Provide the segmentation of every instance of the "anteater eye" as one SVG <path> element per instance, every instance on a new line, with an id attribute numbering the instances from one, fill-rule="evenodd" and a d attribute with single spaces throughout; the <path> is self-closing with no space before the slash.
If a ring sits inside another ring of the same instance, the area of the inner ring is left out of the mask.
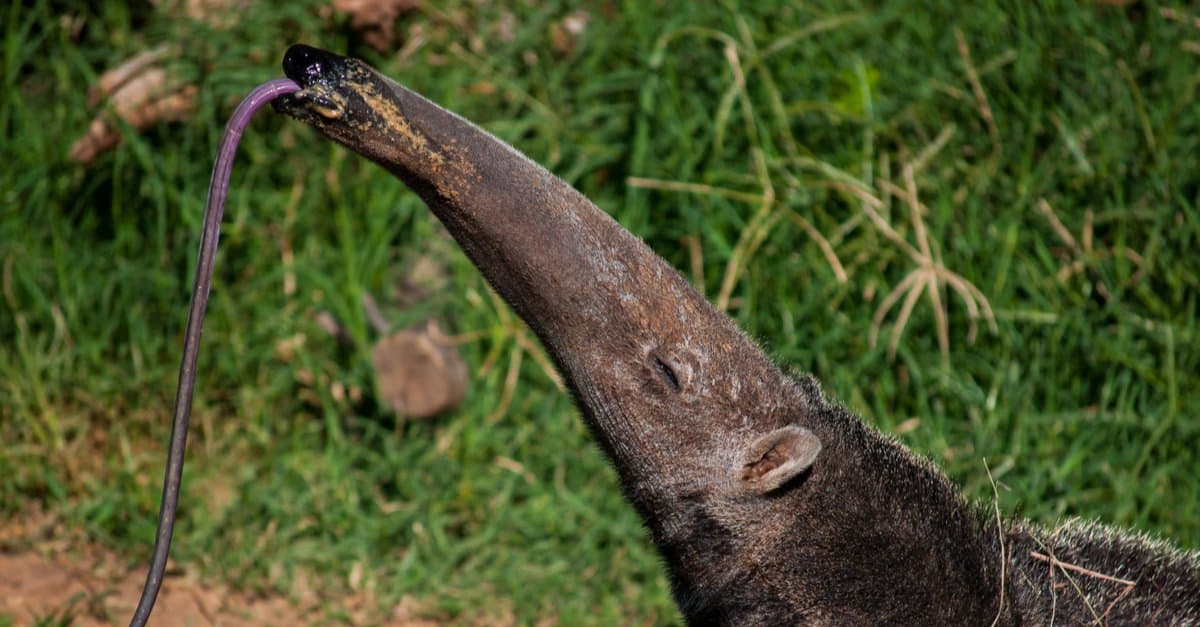
<path id="1" fill-rule="evenodd" d="M 654 356 L 654 365 L 674 391 L 678 392 L 681 389 L 678 377 L 671 367 L 657 356 Z"/>

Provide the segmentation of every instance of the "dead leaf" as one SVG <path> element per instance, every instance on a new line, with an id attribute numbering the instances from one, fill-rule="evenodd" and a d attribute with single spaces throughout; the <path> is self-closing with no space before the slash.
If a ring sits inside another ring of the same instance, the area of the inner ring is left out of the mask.
<path id="1" fill-rule="evenodd" d="M 350 27 L 359 33 L 365 43 L 381 53 L 392 51 L 396 42 L 395 23 L 400 17 L 416 10 L 418 6 L 416 0 L 333 0 L 333 10 L 350 15 Z"/>
<path id="2" fill-rule="evenodd" d="M 94 86 L 89 89 L 88 101 L 91 106 L 107 101 L 108 107 L 94 118 L 85 134 L 72 145 L 69 157 L 77 163 L 85 165 L 94 160 L 97 155 L 117 145 L 122 139 L 119 126 L 111 116 L 115 115 L 137 131 L 164 121 L 180 121 L 188 119 L 193 112 L 197 89 L 194 85 L 185 84 L 158 64 L 175 52 L 170 47 L 163 46 L 136 55 L 101 75 Z"/>
<path id="3" fill-rule="evenodd" d="M 284 338 L 277 341 L 275 347 L 276 358 L 285 363 L 289 363 L 293 361 L 298 351 L 304 347 L 307 339 L 305 334 L 301 333 L 297 333 L 289 337 Z"/>
<path id="4" fill-rule="evenodd" d="M 171 47 L 162 45 L 153 49 L 139 53 L 101 75 L 96 84 L 88 88 L 87 103 L 89 107 L 94 107 L 100 104 L 108 95 L 118 91 L 121 86 L 167 57 L 171 52 Z"/>
<path id="5" fill-rule="evenodd" d="M 570 56 L 574 51 L 587 26 L 591 15 L 586 11 L 581 9 L 573 12 L 551 26 L 551 45 L 556 54 L 561 57 Z"/>
<path id="6" fill-rule="evenodd" d="M 171 15 L 202 22 L 214 27 L 223 29 L 232 26 L 240 17 L 240 13 L 251 4 L 253 0 L 151 0 L 152 4 Z"/>

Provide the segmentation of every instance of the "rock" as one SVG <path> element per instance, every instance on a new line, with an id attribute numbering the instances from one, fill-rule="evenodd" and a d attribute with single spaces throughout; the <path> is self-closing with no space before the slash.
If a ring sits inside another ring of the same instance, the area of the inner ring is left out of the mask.
<path id="1" fill-rule="evenodd" d="M 375 372 L 377 398 L 402 418 L 428 419 L 457 407 L 464 398 L 467 368 L 456 348 L 441 331 L 436 321 L 430 320 L 422 325 L 391 334 L 376 343 L 372 350 L 372 360 Z"/>

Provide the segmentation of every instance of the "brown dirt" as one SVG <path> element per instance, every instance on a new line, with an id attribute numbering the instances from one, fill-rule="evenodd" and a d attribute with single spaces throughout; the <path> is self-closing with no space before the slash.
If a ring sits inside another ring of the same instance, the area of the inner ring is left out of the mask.
<path id="1" fill-rule="evenodd" d="M 17 625 L 31 624 L 40 619 L 67 619 L 71 624 L 85 626 L 126 624 L 136 605 L 144 577 L 142 572 L 120 572 L 111 556 L 93 555 L 81 559 L 58 555 L 43 555 L 33 550 L 16 553 L 0 553 L 0 616 L 8 615 Z M 282 597 L 255 598 L 227 590 L 224 586 L 208 586 L 187 577 L 175 576 L 167 579 L 157 601 L 152 620 L 153 625 L 219 625 L 232 626 L 305 624 L 306 613 Z"/>
<path id="2" fill-rule="evenodd" d="M 0 531 L 0 625 L 58 624 L 84 626 L 127 625 L 135 607 L 145 578 L 145 566 L 130 567 L 127 560 L 82 538 L 80 533 L 65 529 L 50 516 L 35 514 L 30 518 L 0 521 Z M 282 595 L 257 595 L 235 590 L 219 582 L 206 581 L 170 565 L 149 624 L 156 626 L 225 627 L 323 624 L 382 625 L 425 627 L 442 623 L 422 617 L 421 603 L 407 598 L 384 614 L 360 595 L 352 594 L 336 600 L 318 598 L 292 599 Z"/>

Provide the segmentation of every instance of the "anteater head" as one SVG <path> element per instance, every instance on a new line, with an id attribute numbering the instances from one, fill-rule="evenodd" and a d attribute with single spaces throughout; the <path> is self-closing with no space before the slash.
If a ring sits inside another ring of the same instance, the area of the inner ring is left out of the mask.
<path id="1" fill-rule="evenodd" d="M 725 315 L 715 309 L 671 266 L 570 186 L 491 135 L 385 77 L 362 62 L 298 44 L 289 49 L 282 65 L 303 90 L 276 101 L 277 108 L 388 169 L 420 194 L 496 290 L 534 330 L 562 372 L 590 428 L 619 471 L 627 494 L 649 523 L 656 540 L 667 555 L 695 534 L 763 538 L 784 529 L 747 529 L 779 518 L 764 514 L 817 477 L 823 434 L 808 418 L 810 404 L 819 402 L 819 392 L 786 376 Z"/>

